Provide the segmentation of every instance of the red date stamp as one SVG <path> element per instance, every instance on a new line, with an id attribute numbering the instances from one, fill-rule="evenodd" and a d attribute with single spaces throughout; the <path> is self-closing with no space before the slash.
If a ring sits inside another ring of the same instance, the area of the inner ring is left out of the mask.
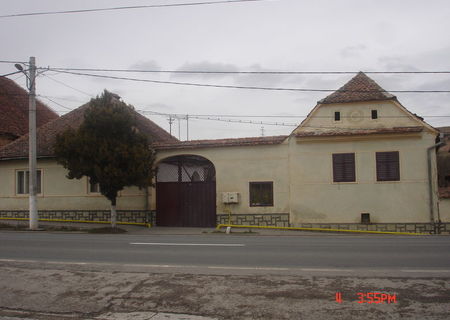
<path id="1" fill-rule="evenodd" d="M 358 292 L 356 298 L 357 298 L 356 302 L 361 304 L 365 303 L 370 304 L 388 304 L 397 303 L 397 298 L 396 294 L 383 293 L 379 292 Z M 336 292 L 335 296 L 335 300 L 337 303 L 341 303 L 344 301 L 341 292 Z"/>

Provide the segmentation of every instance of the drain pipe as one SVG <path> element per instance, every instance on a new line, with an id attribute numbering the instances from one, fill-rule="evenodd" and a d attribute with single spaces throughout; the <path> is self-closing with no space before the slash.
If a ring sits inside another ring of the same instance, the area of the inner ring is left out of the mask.
<path id="1" fill-rule="evenodd" d="M 434 150 L 439 147 L 445 145 L 445 143 L 443 142 L 439 142 L 434 145 L 427 148 L 427 152 L 428 170 L 429 193 L 429 197 L 430 217 L 430 222 L 434 225 L 435 221 L 434 220 L 434 208 L 433 199 L 434 201 L 433 192 L 433 187 L 432 170 L 431 151 Z"/>

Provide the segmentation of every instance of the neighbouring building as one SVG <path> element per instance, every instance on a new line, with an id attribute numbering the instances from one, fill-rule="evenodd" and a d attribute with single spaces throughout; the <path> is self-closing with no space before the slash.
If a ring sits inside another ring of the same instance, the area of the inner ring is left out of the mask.
<path id="1" fill-rule="evenodd" d="M 84 119 L 84 113 L 90 104 L 86 104 L 38 128 L 37 133 L 37 154 L 38 198 L 39 218 L 50 219 L 109 221 L 109 201 L 100 194 L 98 186 L 89 184 L 87 178 L 70 180 L 66 178 L 67 171 L 56 162 L 53 152 L 53 148 L 57 134 L 69 128 L 78 128 Z M 22 218 L 28 217 L 28 135 L 24 135 L 0 149 L 0 217 L 7 218 L 13 217 Z M 149 202 L 151 195 L 148 190 L 141 190 L 137 188 L 126 188 L 119 193 L 118 202 L 119 215 L 123 215 L 122 221 L 135 222 L 145 222 L 150 211 Z M 133 111 L 137 123 L 136 128 L 148 137 L 150 141 L 157 142 L 179 141 L 146 117 Z"/>
<path id="2" fill-rule="evenodd" d="M 438 193 L 435 146 L 439 132 L 402 106 L 399 101 L 363 73 L 359 73 L 340 89 L 318 102 L 308 116 L 290 135 L 283 136 L 210 140 L 178 141 L 152 122 L 153 147 L 157 150 L 157 173 L 155 187 L 148 190 L 125 189 L 118 200 L 119 221 L 137 221 L 146 213 L 146 219 L 160 226 L 196 226 L 209 227 L 228 222 L 238 224 L 338 228 L 387 231 L 434 232 L 450 233 L 450 207 L 444 198 L 439 201 Z M 65 178 L 65 170 L 52 158 L 52 137 L 62 128 L 80 123 L 84 106 L 41 128 L 38 132 L 39 167 L 41 171 L 41 193 L 38 201 L 42 216 L 70 217 L 108 220 L 109 203 L 88 186 L 87 179 L 69 180 Z M 27 214 L 27 195 L 19 192 L 23 173 L 26 169 L 26 139 L 22 138 L 0 149 L 0 175 L 8 182 L 0 184 L 0 215 L 7 217 Z M 75 113 L 78 120 L 72 121 Z"/>
<path id="3" fill-rule="evenodd" d="M 5 77 L 0 77 L 0 147 L 9 143 L 25 134 L 27 134 L 29 130 L 28 120 L 29 100 L 27 92 L 13 81 Z M 36 100 L 37 115 L 36 124 L 39 127 L 48 122 L 58 118 L 58 116 L 54 111 L 38 100 Z"/>
<path id="4" fill-rule="evenodd" d="M 450 127 L 440 127 L 439 130 L 443 136 L 443 140 L 446 144 L 439 149 L 437 155 L 438 177 L 439 192 L 440 202 L 440 209 L 443 213 L 450 212 Z"/>

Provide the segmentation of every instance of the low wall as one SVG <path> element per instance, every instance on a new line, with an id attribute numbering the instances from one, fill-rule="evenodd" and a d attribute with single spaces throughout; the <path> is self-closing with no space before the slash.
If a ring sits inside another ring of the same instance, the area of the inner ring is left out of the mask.
<path id="1" fill-rule="evenodd" d="M 338 229 L 370 231 L 393 232 L 424 233 L 431 234 L 450 234 L 450 223 L 433 224 L 429 223 L 381 223 L 363 224 L 349 223 L 339 224 L 307 223 L 301 224 L 296 224 L 292 227 L 313 228 Z"/>
<path id="2" fill-rule="evenodd" d="M 290 227 L 336 229 L 374 231 L 401 232 L 437 234 L 450 234 L 450 222 L 445 222 L 440 224 L 420 223 L 378 223 L 368 224 L 346 223 L 310 223 L 290 224 L 289 219 L 289 214 L 232 214 L 229 222 L 229 214 L 217 214 L 217 224 L 229 224 L 260 226 Z M 110 221 L 110 211 L 106 210 L 39 210 L 39 219 L 71 220 L 84 221 Z M 117 222 L 146 224 L 149 223 L 155 227 L 155 211 L 135 210 L 117 210 Z M 0 218 L 4 218 L 15 219 L 13 218 L 26 219 L 29 217 L 29 212 L 24 210 L 0 210 Z"/>
<path id="3" fill-rule="evenodd" d="M 83 221 L 93 221 L 97 222 L 102 221 L 110 221 L 110 210 L 38 210 L 38 219 L 70 220 Z M 154 220 L 154 213 L 150 211 L 140 210 L 117 210 L 117 222 L 134 223 L 152 223 Z M 29 212 L 24 210 L 0 210 L 0 218 L 9 218 L 11 219 L 18 218 L 22 219 L 29 218 Z"/>
<path id="4" fill-rule="evenodd" d="M 289 214 L 285 214 L 231 214 L 230 219 L 228 214 L 217 214 L 217 224 L 228 224 L 228 223 L 241 225 L 262 226 L 270 226 L 285 227 L 289 227 Z"/>

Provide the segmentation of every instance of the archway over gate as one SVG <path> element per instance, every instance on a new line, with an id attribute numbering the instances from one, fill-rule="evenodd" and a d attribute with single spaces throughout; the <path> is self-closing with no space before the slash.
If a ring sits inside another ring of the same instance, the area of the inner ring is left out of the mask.
<path id="1" fill-rule="evenodd" d="M 193 227 L 212 227 L 216 226 L 216 189 L 215 168 L 213 164 L 205 158 L 194 155 L 180 155 L 167 158 L 161 161 L 157 166 L 156 185 L 156 226 Z"/>

